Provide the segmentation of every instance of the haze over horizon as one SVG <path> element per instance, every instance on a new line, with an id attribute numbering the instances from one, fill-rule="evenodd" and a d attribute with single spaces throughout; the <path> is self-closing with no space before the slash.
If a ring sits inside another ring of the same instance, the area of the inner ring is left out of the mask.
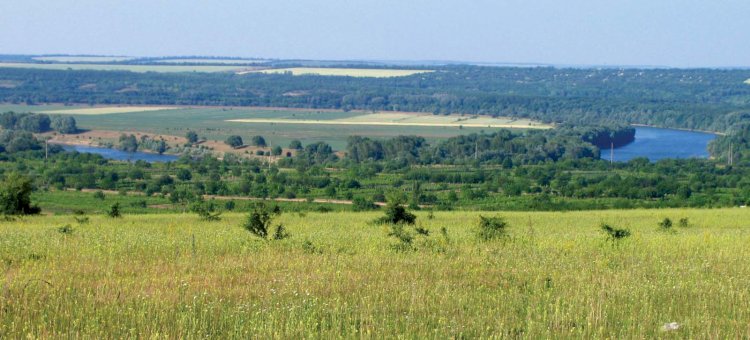
<path id="1" fill-rule="evenodd" d="M 188 55 L 331 60 L 431 60 L 500 63 L 572 65 L 630 65 L 684 67 L 750 67 L 750 30 L 746 26 L 750 2 L 733 0 L 715 2 L 666 0 L 662 1 L 635 0 L 624 2 L 577 0 L 562 2 L 548 0 L 530 1 L 512 0 L 500 2 L 481 0 L 470 3 L 449 0 L 439 3 L 423 0 L 404 2 L 392 0 L 369 1 L 320 0 L 315 2 L 226 0 L 207 4 L 198 0 L 116 0 L 103 2 L 92 0 L 30 0 L 20 3 L 1 3 L 0 54 L 70 54 L 156 56 Z"/>

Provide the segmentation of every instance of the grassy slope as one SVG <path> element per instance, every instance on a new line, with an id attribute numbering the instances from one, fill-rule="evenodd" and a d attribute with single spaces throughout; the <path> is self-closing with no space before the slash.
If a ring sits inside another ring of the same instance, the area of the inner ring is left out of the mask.
<path id="1" fill-rule="evenodd" d="M 652 338 L 660 335 L 663 323 L 678 322 L 681 326 L 676 335 L 689 338 L 738 338 L 750 336 L 750 268 L 745 264 L 750 252 L 750 210 L 645 210 L 560 213 L 504 213 L 511 225 L 509 240 L 479 244 L 472 235 L 478 217 L 477 213 L 437 213 L 432 221 L 422 212 L 417 221 L 434 232 L 427 240 L 417 240 L 417 252 L 396 253 L 384 227 L 368 224 L 377 213 L 284 214 L 281 219 L 293 236 L 283 241 L 263 242 L 239 228 L 244 216 L 232 213 L 217 223 L 200 222 L 193 214 L 127 215 L 118 221 L 96 216 L 68 236 L 57 231 L 57 227 L 74 221 L 71 216 L 31 217 L 0 223 L 0 264 L 4 273 L 0 280 L 0 337 L 146 337 L 158 334 L 165 337 L 294 337 L 392 337 L 399 334 L 408 338 L 496 336 L 539 338 L 579 337 L 594 338 Z M 601 221 L 631 228 L 635 235 L 617 247 L 611 246 L 596 228 Z M 656 231 L 656 223 L 665 216 L 690 219 L 692 226 L 671 234 Z M 449 242 L 437 231 L 447 228 Z"/>

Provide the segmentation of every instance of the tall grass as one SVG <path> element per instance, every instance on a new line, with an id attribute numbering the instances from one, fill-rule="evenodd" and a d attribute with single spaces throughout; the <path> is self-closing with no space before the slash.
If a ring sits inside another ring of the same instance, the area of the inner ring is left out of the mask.
<path id="1" fill-rule="evenodd" d="M 750 246 L 750 211 L 742 209 L 719 210 L 648 210 L 548 213 L 503 213 L 507 226 L 507 238 L 483 243 L 476 237 L 480 214 L 464 212 L 435 212 L 433 220 L 418 212 L 417 226 L 433 231 L 409 252 L 395 251 L 387 227 L 371 223 L 380 213 L 283 214 L 279 219 L 293 237 L 272 243 L 261 240 L 241 228 L 246 215 L 230 213 L 217 222 L 202 222 L 195 214 L 127 215 L 117 220 L 93 215 L 87 224 L 77 224 L 72 216 L 38 216 L 0 223 L 0 338 L 41 337 L 166 337 L 170 338 L 217 337 L 298 338 L 302 337 L 429 338 L 463 337 L 592 338 L 652 338 L 666 335 L 661 329 L 665 323 L 677 322 L 681 327 L 671 333 L 686 338 L 745 338 L 750 336 Z M 633 235 L 614 246 L 599 229 L 602 222 L 629 229 Z M 673 234 L 662 233 L 654 226 L 666 216 L 674 219 L 689 218 L 691 226 Z M 72 233 L 59 233 L 60 226 L 72 224 Z"/>

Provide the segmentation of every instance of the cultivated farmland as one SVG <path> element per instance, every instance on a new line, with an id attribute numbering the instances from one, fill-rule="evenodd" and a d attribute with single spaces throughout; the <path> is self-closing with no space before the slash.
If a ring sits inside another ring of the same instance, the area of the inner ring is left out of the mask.
<path id="1" fill-rule="evenodd" d="M 537 129 L 547 129 L 551 126 L 523 119 L 480 117 L 442 116 L 427 114 L 403 113 L 373 113 L 339 119 L 319 120 L 289 119 L 265 119 L 261 118 L 247 119 L 238 119 L 228 120 L 229 122 L 252 123 L 289 124 L 320 125 L 342 125 L 365 126 L 397 126 L 420 127 L 455 127 L 460 128 L 464 127 L 483 128 L 514 128 Z"/>
<path id="2" fill-rule="evenodd" d="M 135 59 L 134 57 L 118 56 L 46 56 L 42 57 L 34 57 L 33 60 L 48 62 L 71 63 L 78 63 L 82 62 L 95 63 L 120 62 Z"/>
<path id="3" fill-rule="evenodd" d="M 262 135 L 273 145 L 287 146 L 291 140 L 300 140 L 306 143 L 321 141 L 327 142 L 337 149 L 343 149 L 349 136 L 354 135 L 387 138 L 402 135 L 417 135 L 425 137 L 429 142 L 460 135 L 503 128 L 524 129 L 537 129 L 550 127 L 539 122 L 520 119 L 516 120 L 507 118 L 446 116 L 417 113 L 367 113 L 359 111 L 351 111 L 239 107 L 145 107 L 102 107 L 51 105 L 28 106 L 26 105 L 0 105 L 0 111 L 30 112 L 52 114 L 72 114 L 80 127 L 86 129 L 117 131 L 138 131 L 156 134 L 183 136 L 190 129 L 211 140 L 224 141 L 229 135 L 239 135 L 248 140 L 255 135 Z M 339 122 L 354 122 L 344 124 Z"/>
<path id="4" fill-rule="evenodd" d="M 263 241 L 241 228 L 245 215 L 225 214 L 220 222 L 204 222 L 193 214 L 127 215 L 118 220 L 94 215 L 86 224 L 78 224 L 72 216 L 40 216 L 0 222 L 0 255 L 2 259 L 0 329 L 5 338 L 120 337 L 145 338 L 156 334 L 168 338 L 183 338 L 198 334 L 221 338 L 253 337 L 266 338 L 395 338 L 656 338 L 671 335 L 683 338 L 745 338 L 750 336 L 750 268 L 745 263 L 750 254 L 750 211 L 743 209 L 715 210 L 647 210 L 528 213 L 501 213 L 508 223 L 507 237 L 482 242 L 477 236 L 480 213 L 468 212 L 417 213 L 417 224 L 430 233 L 417 236 L 407 245 L 390 235 L 388 227 L 370 223 L 382 213 L 283 213 L 279 219 L 291 236 L 283 240 Z M 602 222 L 629 228 L 634 235 L 619 241 L 609 241 L 599 227 Z M 688 218 L 692 224 L 673 233 L 660 232 L 656 225 L 663 217 Z M 671 322 L 679 326 L 678 330 L 664 331 Z"/>
<path id="5" fill-rule="evenodd" d="M 393 69 L 366 69 L 344 68 L 315 68 L 297 67 L 295 68 L 269 69 L 264 70 L 239 72 L 239 74 L 257 73 L 278 74 L 290 73 L 294 75 L 309 75 L 332 76 L 368 77 L 379 78 L 399 77 L 412 75 L 422 73 L 434 72 L 430 70 L 415 70 Z"/>
<path id="6" fill-rule="evenodd" d="M 167 73 L 184 72 L 238 72 L 243 70 L 243 66 L 229 66 L 207 65 L 190 66 L 186 65 L 131 65 L 109 64 L 74 64 L 54 63 L 50 64 L 22 63 L 0 63 L 0 68 L 25 68 L 51 70 L 87 70 L 110 71 L 127 71 L 140 73 L 151 72 Z"/>
<path id="7" fill-rule="evenodd" d="M 177 63 L 206 64 L 258 64 L 268 62 L 268 60 L 256 59 L 214 59 L 206 58 L 202 59 L 198 58 L 188 58 L 186 59 L 163 59 L 155 60 L 152 62 L 161 63 Z"/>
<path id="8" fill-rule="evenodd" d="M 177 109 L 176 107 L 160 106 L 126 106 L 122 107 L 103 107 L 77 108 L 57 110 L 42 111 L 43 113 L 50 114 L 79 115 L 100 115 L 126 113 L 146 112 Z"/>

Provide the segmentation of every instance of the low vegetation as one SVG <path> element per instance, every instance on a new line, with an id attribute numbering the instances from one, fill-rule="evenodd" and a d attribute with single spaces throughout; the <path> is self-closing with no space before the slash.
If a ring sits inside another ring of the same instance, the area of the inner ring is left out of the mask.
<path id="1" fill-rule="evenodd" d="M 0 263 L 6 275 L 0 276 L 1 298 L 0 329 L 4 338 L 31 337 L 150 337 L 156 334 L 175 339 L 204 333 L 223 338 L 252 336 L 265 338 L 342 337 L 476 338 L 499 337 L 551 338 L 656 338 L 665 336 L 663 326 L 675 322 L 681 326 L 672 335 L 683 338 L 741 338 L 747 335 L 750 269 L 744 263 L 750 255 L 750 212 L 744 209 L 676 210 L 626 210 L 595 212 L 539 213 L 506 212 L 501 215 L 509 227 L 505 242 L 485 242 L 476 238 L 477 224 L 487 214 L 468 212 L 436 212 L 430 221 L 427 212 L 416 212 L 417 224 L 434 232 L 419 234 L 414 227 L 403 225 L 411 238 L 411 250 L 399 251 L 394 247 L 403 242 L 370 223 L 383 212 L 340 212 L 273 215 L 270 206 L 255 215 L 267 231 L 264 238 L 252 236 L 245 227 L 247 212 L 225 213 L 220 221 L 206 223 L 194 214 L 128 215 L 119 221 L 93 214 L 89 223 L 78 225 L 72 215 L 38 216 L 0 223 Z M 627 226 L 632 236 L 614 248 L 597 227 L 600 222 Z M 698 227 L 686 228 L 678 234 L 665 234 L 653 227 L 665 216 L 687 218 Z M 290 236 L 273 242 L 275 225 L 283 225 Z"/>

